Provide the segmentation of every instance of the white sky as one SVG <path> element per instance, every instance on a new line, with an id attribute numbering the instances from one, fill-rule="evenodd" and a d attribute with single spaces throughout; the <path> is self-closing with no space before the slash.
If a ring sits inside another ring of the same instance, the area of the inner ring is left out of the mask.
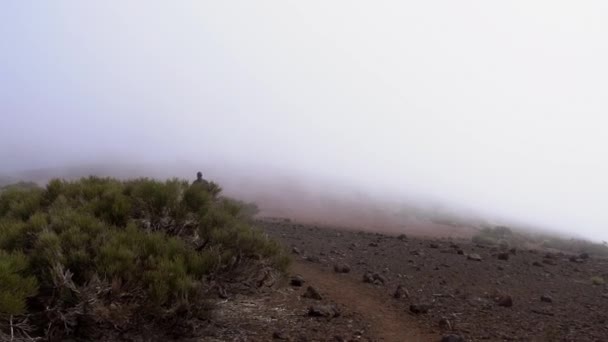
<path id="1" fill-rule="evenodd" d="M 131 160 L 225 160 L 285 167 L 325 177 L 340 177 L 369 188 L 430 194 L 463 204 L 593 238 L 608 240 L 608 212 L 605 203 L 608 192 L 607 118 L 608 95 L 608 2 L 602 1 L 169 1 L 13 1 L 3 2 L 0 17 L 0 156 L 5 162 L 0 171 L 65 163 L 88 162 L 111 156 Z"/>

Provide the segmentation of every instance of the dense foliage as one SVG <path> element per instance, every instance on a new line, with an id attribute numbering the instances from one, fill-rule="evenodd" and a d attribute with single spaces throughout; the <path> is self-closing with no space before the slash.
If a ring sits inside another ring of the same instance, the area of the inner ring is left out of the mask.
<path id="1" fill-rule="evenodd" d="M 156 320 L 187 311 L 194 314 L 202 299 L 206 283 L 214 276 L 248 264 L 266 264 L 283 271 L 289 261 L 277 244 L 249 226 L 248 216 L 253 212 L 251 206 L 220 196 L 221 189 L 214 183 L 201 185 L 175 179 L 162 182 L 146 179 L 124 181 L 108 178 L 89 177 L 75 181 L 53 180 L 44 188 L 29 185 L 5 187 L 0 192 L 0 330 L 1 334 L 37 335 L 56 340 L 77 330 L 87 322 L 122 326 L 140 320 Z"/>

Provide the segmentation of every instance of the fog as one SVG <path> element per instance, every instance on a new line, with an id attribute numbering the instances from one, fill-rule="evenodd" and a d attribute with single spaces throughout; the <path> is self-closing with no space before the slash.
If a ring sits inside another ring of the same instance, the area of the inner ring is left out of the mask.
<path id="1" fill-rule="evenodd" d="M 359 197 L 381 209 L 384 203 L 437 203 L 480 215 L 554 230 L 571 235 L 608 240 L 608 211 L 606 205 L 608 164 L 606 122 L 608 103 L 608 3 L 601 1 L 416 1 L 398 2 L 334 1 L 114 1 L 101 2 L 63 1 L 5 1 L 0 12 L 0 174 L 21 178 L 35 170 L 57 170 L 80 165 L 126 165 L 151 176 L 175 175 L 189 177 L 199 168 L 214 179 L 226 180 L 225 187 L 255 199 L 269 183 L 283 202 L 300 194 L 331 192 L 334 200 L 342 195 L 345 204 Z"/>

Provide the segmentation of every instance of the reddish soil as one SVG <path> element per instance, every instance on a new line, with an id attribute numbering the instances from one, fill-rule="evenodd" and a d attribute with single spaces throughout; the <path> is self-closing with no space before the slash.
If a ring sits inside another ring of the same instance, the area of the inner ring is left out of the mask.
<path id="1" fill-rule="evenodd" d="M 532 250 L 518 250 L 507 254 L 508 260 L 499 260 L 500 249 L 475 245 L 464 239 L 417 238 L 349 230 L 344 230 L 285 222 L 260 221 L 256 224 L 289 248 L 297 247 L 298 252 L 292 272 L 301 274 L 306 281 L 304 288 L 287 287 L 286 291 L 296 293 L 297 297 L 285 297 L 286 305 L 299 319 L 286 326 L 286 338 L 305 341 L 332 341 L 336 335 L 345 340 L 422 341 L 439 341 L 446 334 L 460 335 L 465 341 L 603 341 L 608 340 L 608 291 L 603 284 L 593 284 L 592 277 L 608 278 L 608 261 L 592 256 L 571 261 L 568 254 Z M 337 303 L 344 314 L 340 317 L 332 319 L 305 317 L 306 308 L 312 300 L 299 297 L 307 285 L 315 286 L 324 296 L 324 301 Z M 352 270 L 347 274 L 337 274 L 332 270 L 335 264 L 348 264 Z M 363 278 L 367 272 L 376 273 L 384 282 L 364 283 Z M 392 296 L 399 284 L 408 291 L 409 297 L 397 299 Z M 412 313 L 410 305 L 428 305 L 427 313 Z M 507 296 L 512 299 L 512 306 L 500 306 L 507 303 Z M 481 257 L 481 261 L 471 260 L 475 253 Z"/>

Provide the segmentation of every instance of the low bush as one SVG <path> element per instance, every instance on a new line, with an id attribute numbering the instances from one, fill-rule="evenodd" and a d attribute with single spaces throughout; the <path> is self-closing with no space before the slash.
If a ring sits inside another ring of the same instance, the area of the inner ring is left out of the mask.
<path id="1" fill-rule="evenodd" d="M 269 266 L 284 271 L 290 261 L 279 245 L 248 224 L 255 207 L 221 196 L 221 188 L 213 183 L 201 185 L 175 179 L 162 182 L 144 178 L 126 181 L 109 178 L 88 177 L 75 181 L 53 180 L 45 187 L 7 187 L 0 192 L 0 337 L 8 334 L 9 325 L 14 336 L 42 336 L 49 340 L 60 340 L 87 328 L 86 322 L 123 327 L 142 321 L 163 322 L 167 317 L 183 316 L 184 310 L 193 312 L 204 303 L 204 295 L 210 279 L 245 265 Z"/>

